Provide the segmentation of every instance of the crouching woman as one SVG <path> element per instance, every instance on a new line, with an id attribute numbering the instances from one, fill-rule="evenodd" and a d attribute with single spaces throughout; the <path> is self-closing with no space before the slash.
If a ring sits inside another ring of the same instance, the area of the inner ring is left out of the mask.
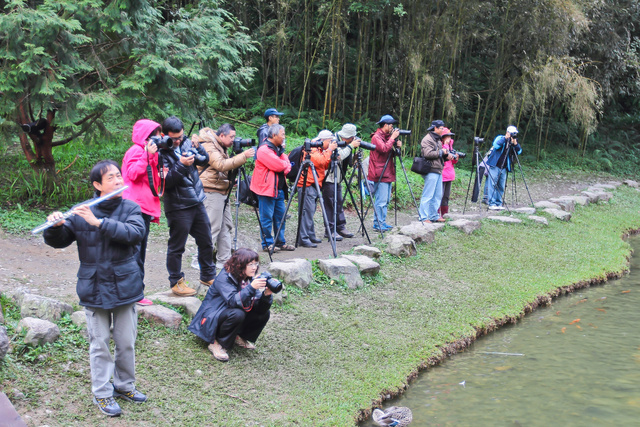
<path id="1" fill-rule="evenodd" d="M 193 333 L 210 344 L 208 348 L 217 360 L 225 362 L 229 359 L 228 352 L 234 344 L 250 350 L 255 349 L 255 342 L 268 322 L 273 299 L 271 290 L 266 287 L 266 278 L 257 278 L 257 272 L 259 268 L 259 257 L 255 251 L 240 247 L 225 264 L 223 269 L 210 287 L 200 308 L 188 328 Z"/>

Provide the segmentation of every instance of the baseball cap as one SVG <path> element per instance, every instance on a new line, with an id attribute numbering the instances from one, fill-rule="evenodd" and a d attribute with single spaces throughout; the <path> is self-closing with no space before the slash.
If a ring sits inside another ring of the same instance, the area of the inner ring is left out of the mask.
<path id="1" fill-rule="evenodd" d="M 264 117 L 267 118 L 270 116 L 275 115 L 280 116 L 284 114 L 284 113 L 276 111 L 278 110 L 274 108 L 270 108 L 266 110 L 264 114 Z"/>
<path id="2" fill-rule="evenodd" d="M 333 133 L 330 131 L 325 129 L 325 130 L 320 131 L 318 135 L 315 139 L 319 140 L 332 139 L 333 137 Z"/>
<path id="3" fill-rule="evenodd" d="M 379 121 L 378 120 L 377 124 L 393 124 L 398 123 L 398 121 L 394 119 L 391 115 L 383 115 Z"/>
<path id="4" fill-rule="evenodd" d="M 431 122 L 431 126 L 426 130 L 430 131 L 437 127 L 441 127 L 445 126 L 445 125 L 444 121 L 440 120 L 435 120 Z"/>
<path id="5" fill-rule="evenodd" d="M 357 129 L 355 125 L 350 123 L 346 123 L 348 124 L 343 125 L 342 129 L 338 132 L 341 137 L 347 139 L 352 137 L 356 137 Z"/>
<path id="6" fill-rule="evenodd" d="M 512 126 L 508 126 L 506 131 L 511 134 L 517 134 L 518 132 L 517 128 L 515 126 L 511 125 Z"/>

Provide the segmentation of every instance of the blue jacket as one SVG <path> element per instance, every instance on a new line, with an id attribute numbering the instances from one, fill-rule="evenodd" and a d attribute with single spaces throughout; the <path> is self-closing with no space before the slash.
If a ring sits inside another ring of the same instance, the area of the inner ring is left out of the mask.
<path id="1" fill-rule="evenodd" d="M 494 139 L 493 146 L 493 150 L 491 154 L 488 159 L 487 164 L 492 167 L 496 167 L 499 160 L 505 148 L 506 144 L 506 139 L 504 135 L 499 135 Z M 510 173 L 511 169 L 511 156 L 508 156 L 506 160 L 506 168 Z M 519 156 L 522 152 L 522 148 L 519 143 L 516 147 L 516 152 Z M 503 169 L 505 167 L 501 165 Z"/>

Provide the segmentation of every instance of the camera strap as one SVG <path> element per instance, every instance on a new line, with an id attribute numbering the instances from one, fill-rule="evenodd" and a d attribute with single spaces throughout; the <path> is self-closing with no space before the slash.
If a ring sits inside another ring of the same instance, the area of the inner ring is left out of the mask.
<path id="1" fill-rule="evenodd" d="M 160 195 L 156 190 L 154 183 L 153 176 L 153 171 L 150 165 L 150 156 L 147 150 L 147 176 L 149 181 L 149 185 L 152 193 L 155 197 L 162 197 L 164 193 L 165 186 L 164 173 L 161 162 L 158 162 L 158 171 L 160 178 L 160 189 L 159 187 Z M 160 161 L 160 155 L 158 155 L 159 159 Z"/>

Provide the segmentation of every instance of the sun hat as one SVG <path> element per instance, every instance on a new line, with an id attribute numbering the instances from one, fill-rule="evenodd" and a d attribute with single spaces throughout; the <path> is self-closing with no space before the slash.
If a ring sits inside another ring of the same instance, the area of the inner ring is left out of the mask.
<path id="1" fill-rule="evenodd" d="M 353 137 L 355 137 L 357 132 L 357 129 L 355 125 L 350 123 L 346 123 L 348 124 L 343 125 L 342 129 L 338 132 L 339 136 L 346 139 Z"/>

